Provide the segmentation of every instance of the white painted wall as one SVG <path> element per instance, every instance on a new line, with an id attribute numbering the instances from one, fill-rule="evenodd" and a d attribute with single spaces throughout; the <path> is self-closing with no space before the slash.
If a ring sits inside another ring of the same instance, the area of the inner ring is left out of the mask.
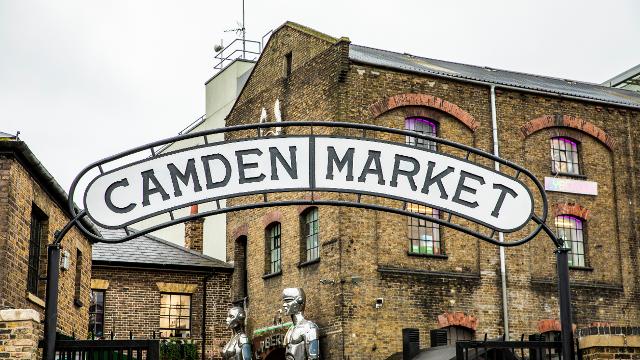
<path id="1" fill-rule="evenodd" d="M 246 81 L 255 62 L 238 59 L 233 62 L 215 75 L 205 83 L 205 102 L 206 110 L 204 120 L 188 132 L 196 132 L 225 126 L 225 118 L 228 114 Z M 226 216 L 222 214 L 205 218 L 204 229 L 204 254 L 226 261 Z M 156 231 L 152 234 L 166 240 L 179 244 L 184 246 L 184 224 L 179 224 L 174 226 Z M 170 215 L 164 214 L 132 225 L 133 228 L 142 229 L 170 220 Z M 164 152 L 170 151 L 205 143 L 202 138 L 196 138 L 174 143 L 162 151 Z M 199 204 L 199 211 L 203 212 L 215 209 L 216 203 Z M 175 217 L 181 217 L 189 214 L 189 208 L 174 211 Z M 209 142 L 219 141 L 225 139 L 223 134 L 208 136 Z M 225 206 L 225 202 L 221 202 L 221 206 Z"/>

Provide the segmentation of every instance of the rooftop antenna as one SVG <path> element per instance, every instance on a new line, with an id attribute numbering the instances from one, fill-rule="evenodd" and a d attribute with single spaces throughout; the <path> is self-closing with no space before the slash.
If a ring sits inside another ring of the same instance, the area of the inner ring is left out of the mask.
<path id="1" fill-rule="evenodd" d="M 245 16 L 245 2 L 246 1 L 242 0 L 242 23 L 238 24 L 239 28 L 226 30 L 223 32 L 230 32 L 234 31 L 237 33 L 241 33 L 242 35 L 242 58 L 246 60 L 246 37 Z"/>

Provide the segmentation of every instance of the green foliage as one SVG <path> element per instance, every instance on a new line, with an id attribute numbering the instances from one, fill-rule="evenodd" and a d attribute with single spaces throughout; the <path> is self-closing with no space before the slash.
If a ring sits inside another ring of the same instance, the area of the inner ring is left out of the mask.
<path id="1" fill-rule="evenodd" d="M 193 341 L 189 340 L 184 341 L 180 339 L 172 339 L 165 341 L 161 342 L 160 347 L 160 360 L 198 360 L 197 346 Z"/>

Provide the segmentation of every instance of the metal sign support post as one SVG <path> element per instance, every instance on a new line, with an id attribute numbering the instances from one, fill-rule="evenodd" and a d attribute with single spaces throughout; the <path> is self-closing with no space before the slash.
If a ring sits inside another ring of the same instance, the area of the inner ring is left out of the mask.
<path id="1" fill-rule="evenodd" d="M 59 282 L 61 241 L 66 234 L 75 224 L 78 220 L 86 214 L 84 210 L 72 219 L 60 230 L 55 232 L 54 238 L 54 242 L 48 246 L 47 271 L 45 307 L 44 339 L 43 344 L 43 358 L 46 360 L 55 360 L 55 349 L 58 312 L 58 302 Z"/>
<path id="2" fill-rule="evenodd" d="M 562 359 L 572 359 L 573 347 L 573 331 L 572 326 L 571 299 L 569 281 L 569 277 L 568 254 L 571 249 L 564 246 L 555 249 L 557 261 L 558 285 L 561 329 L 562 353 Z"/>

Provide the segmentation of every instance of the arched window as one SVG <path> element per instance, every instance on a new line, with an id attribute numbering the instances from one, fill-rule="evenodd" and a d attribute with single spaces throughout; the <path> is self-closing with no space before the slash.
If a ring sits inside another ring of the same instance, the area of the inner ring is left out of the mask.
<path id="1" fill-rule="evenodd" d="M 570 266 L 586 267 L 585 254 L 585 243 L 584 224 L 583 220 L 571 215 L 560 215 L 555 218 L 555 223 L 558 237 L 563 239 L 571 249 L 568 261 Z"/>
<path id="2" fill-rule="evenodd" d="M 579 147 L 577 141 L 563 137 L 555 137 L 551 139 L 551 146 L 552 172 L 555 174 L 564 174 L 577 175 L 581 174 L 579 160 Z"/>
<path id="3" fill-rule="evenodd" d="M 443 255 L 444 253 L 440 235 L 440 228 L 439 224 L 422 219 L 412 217 L 408 217 L 408 236 L 410 243 L 410 247 L 409 251 L 411 254 L 430 255 Z M 413 212 L 426 215 L 433 217 L 439 217 L 439 210 L 421 205 L 413 204 L 408 204 L 407 209 Z"/>
<path id="4" fill-rule="evenodd" d="M 279 222 L 275 222 L 266 227 L 266 273 L 269 274 L 279 273 L 281 270 L 281 225 Z"/>
<path id="5" fill-rule="evenodd" d="M 409 117 L 405 119 L 405 130 L 409 130 L 425 135 L 437 136 L 437 123 L 430 119 L 419 117 Z M 420 147 L 435 151 L 437 150 L 437 146 L 436 142 L 415 137 L 407 136 L 406 139 L 406 143 L 418 147 Z"/>
<path id="6" fill-rule="evenodd" d="M 302 213 L 300 218 L 301 222 L 301 262 L 307 262 L 315 260 L 319 258 L 319 211 L 317 207 L 312 207 L 307 209 Z"/>

